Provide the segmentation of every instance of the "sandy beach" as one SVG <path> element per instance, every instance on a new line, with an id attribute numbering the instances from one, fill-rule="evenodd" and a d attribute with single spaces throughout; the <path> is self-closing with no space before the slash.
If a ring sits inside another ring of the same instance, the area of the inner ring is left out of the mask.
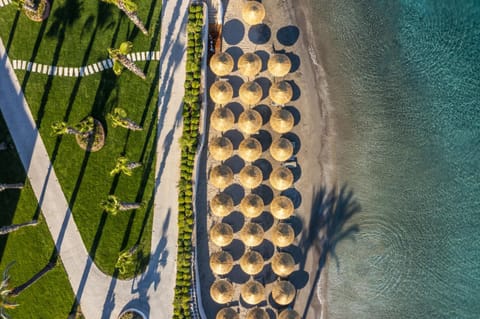
<path id="1" fill-rule="evenodd" d="M 242 53 L 255 52 L 262 58 L 263 66 L 261 73 L 255 78 L 264 90 L 264 97 L 258 106 L 258 110 L 266 109 L 270 102 L 268 96 L 268 73 L 266 69 L 266 62 L 273 49 L 288 55 L 292 62 L 291 72 L 284 78 L 294 86 L 294 98 L 286 106 L 295 116 L 295 125 L 289 136 L 295 140 L 296 155 L 298 164 L 294 171 L 295 179 L 294 188 L 286 191 L 294 199 L 295 213 L 288 221 L 295 228 L 296 238 L 294 245 L 283 250 L 293 255 L 297 264 L 294 272 L 288 277 L 297 289 L 297 295 L 292 306 L 302 317 L 316 319 L 322 317 L 323 298 L 321 292 L 325 291 L 324 268 L 320 269 L 321 247 L 321 233 L 312 217 L 314 209 L 335 186 L 334 159 L 335 153 L 332 109 L 328 102 L 327 84 L 323 69 L 315 52 L 319 52 L 313 40 L 308 7 L 295 1 L 262 1 L 267 11 L 263 26 L 251 27 L 242 23 L 240 11 L 242 5 L 229 1 L 225 1 L 224 37 L 223 50 L 231 54 L 236 61 Z M 210 298 L 209 289 L 215 278 L 209 267 L 209 254 L 219 248 L 208 242 L 208 232 L 214 221 L 220 221 L 219 217 L 203 216 L 197 220 L 197 246 L 199 254 L 199 265 L 203 305 L 208 318 L 214 318 L 217 311 L 225 306 L 216 303 Z M 219 163 L 208 156 L 208 151 L 204 148 L 201 161 L 206 164 L 199 176 L 199 190 L 197 198 L 197 208 L 208 213 L 208 202 L 217 191 L 207 184 L 208 170 Z M 237 263 L 229 277 L 237 286 L 246 281 Z M 239 86 L 247 79 L 242 79 L 234 69 L 234 75 L 227 77 L 237 93 Z M 243 109 L 236 93 L 232 106 L 236 120 Z M 242 214 L 235 210 L 230 216 L 224 218 L 223 221 L 235 225 Z M 228 161 L 234 173 L 239 173 L 242 163 L 234 158 Z M 237 261 L 239 257 L 234 255 L 241 243 L 236 235 L 234 242 L 228 247 Z M 271 275 L 271 268 L 267 267 L 258 276 L 267 284 Z M 225 135 L 232 140 L 235 150 L 242 138 L 232 133 Z M 236 206 L 241 198 L 232 186 L 230 190 Z M 267 192 L 259 192 L 268 208 L 269 200 Z M 269 256 L 269 248 L 262 244 L 258 250 Z M 238 288 L 234 300 L 229 306 L 239 305 Z M 209 138 L 220 135 L 211 128 Z M 215 104 L 209 103 L 209 113 L 213 110 Z M 270 160 L 268 151 L 261 157 Z M 236 174 L 233 186 L 238 185 L 238 177 Z M 270 129 L 264 120 L 263 130 Z M 260 218 L 259 223 L 268 223 Z M 242 307 L 249 307 L 240 301 Z M 268 185 L 268 175 L 264 183 Z M 210 81 L 215 78 L 211 74 Z M 268 231 L 266 237 L 268 243 Z"/>

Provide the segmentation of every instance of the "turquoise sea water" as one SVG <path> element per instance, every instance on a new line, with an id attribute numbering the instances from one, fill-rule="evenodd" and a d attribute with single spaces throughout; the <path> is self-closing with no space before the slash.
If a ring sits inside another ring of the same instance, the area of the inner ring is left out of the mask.
<path id="1" fill-rule="evenodd" d="M 480 318 L 480 1 L 476 0 L 343 0 L 339 1 L 310 0 L 318 18 L 313 21 L 321 49 L 319 53 L 327 71 L 331 102 L 336 110 L 338 134 L 337 145 L 338 180 L 351 188 L 363 209 L 350 222 L 358 224 L 360 231 L 354 236 L 355 240 L 345 239 L 337 245 L 338 265 L 331 259 L 328 272 L 328 318 Z"/>

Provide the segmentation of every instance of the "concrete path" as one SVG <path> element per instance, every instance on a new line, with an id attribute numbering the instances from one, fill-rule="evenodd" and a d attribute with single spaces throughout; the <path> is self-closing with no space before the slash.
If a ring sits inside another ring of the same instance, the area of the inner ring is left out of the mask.
<path id="1" fill-rule="evenodd" d="M 113 67 L 113 61 L 110 59 L 106 59 L 93 64 L 79 67 L 65 67 L 53 65 L 49 65 L 23 60 L 11 60 L 12 65 L 14 70 L 22 70 L 54 76 L 79 77 L 82 77 L 94 74 Z M 127 54 L 127 58 L 134 62 L 139 61 L 159 60 L 160 56 L 160 51 L 146 51 L 144 52 L 136 52 Z"/>
<path id="2" fill-rule="evenodd" d="M 35 194 L 38 200 L 74 291 L 77 296 L 86 319 L 104 319 L 117 318 L 121 311 L 131 307 L 142 310 L 150 319 L 170 319 L 172 315 L 176 267 L 177 241 L 177 192 L 176 187 L 179 177 L 180 148 L 178 142 L 181 135 L 181 108 L 184 91 L 186 34 L 185 29 L 188 13 L 188 1 L 163 0 L 162 19 L 160 65 L 158 141 L 156 175 L 156 189 L 154 209 L 151 260 L 145 273 L 131 281 L 120 281 L 104 274 L 93 264 L 84 245 L 52 166 L 44 144 L 40 136 L 3 44 L 0 39 L 0 109 L 6 121 Z"/>

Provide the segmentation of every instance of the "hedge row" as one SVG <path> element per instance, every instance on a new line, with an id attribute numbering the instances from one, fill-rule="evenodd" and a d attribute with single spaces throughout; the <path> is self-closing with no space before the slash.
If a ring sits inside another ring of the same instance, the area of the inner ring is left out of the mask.
<path id="1" fill-rule="evenodd" d="M 192 235 L 194 222 L 192 200 L 193 202 L 193 187 L 192 183 L 196 150 L 199 135 L 201 66 L 203 45 L 202 40 L 203 16 L 203 5 L 190 5 L 189 10 L 189 19 L 187 27 L 188 34 L 185 90 L 185 95 L 183 101 L 183 131 L 181 139 L 181 171 L 179 185 L 178 230 L 179 228 L 177 263 L 177 268 L 173 319 L 184 319 L 191 318 L 190 308 L 192 283 L 192 270 L 191 266 L 192 254 Z"/>

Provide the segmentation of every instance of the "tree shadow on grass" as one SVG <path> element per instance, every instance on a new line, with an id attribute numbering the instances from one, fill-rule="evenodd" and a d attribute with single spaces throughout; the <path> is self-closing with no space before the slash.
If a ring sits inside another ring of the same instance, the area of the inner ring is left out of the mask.
<path id="1" fill-rule="evenodd" d="M 300 262 L 300 270 L 304 270 L 305 266 L 306 256 L 313 247 L 317 252 L 319 257 L 317 270 L 315 274 L 310 274 L 313 278 L 312 288 L 309 294 L 303 316 L 304 318 L 316 293 L 316 288 L 321 272 L 325 265 L 329 256 L 335 260 L 337 268 L 340 266 L 338 257 L 335 252 L 336 245 L 345 239 L 350 239 L 354 240 L 354 235 L 360 231 L 358 224 L 352 224 L 349 222 L 353 216 L 361 211 L 361 207 L 354 195 L 353 191 L 344 185 L 339 189 L 336 188 L 328 191 L 323 186 L 314 198 L 308 229 L 302 233 L 299 245 L 303 253 L 303 258 Z"/>
<path id="2" fill-rule="evenodd" d="M 16 13 L 9 35 L 6 46 L 6 51 L 9 52 L 10 47 L 12 43 L 16 29 L 17 24 L 20 16 L 21 11 L 19 9 Z"/>

